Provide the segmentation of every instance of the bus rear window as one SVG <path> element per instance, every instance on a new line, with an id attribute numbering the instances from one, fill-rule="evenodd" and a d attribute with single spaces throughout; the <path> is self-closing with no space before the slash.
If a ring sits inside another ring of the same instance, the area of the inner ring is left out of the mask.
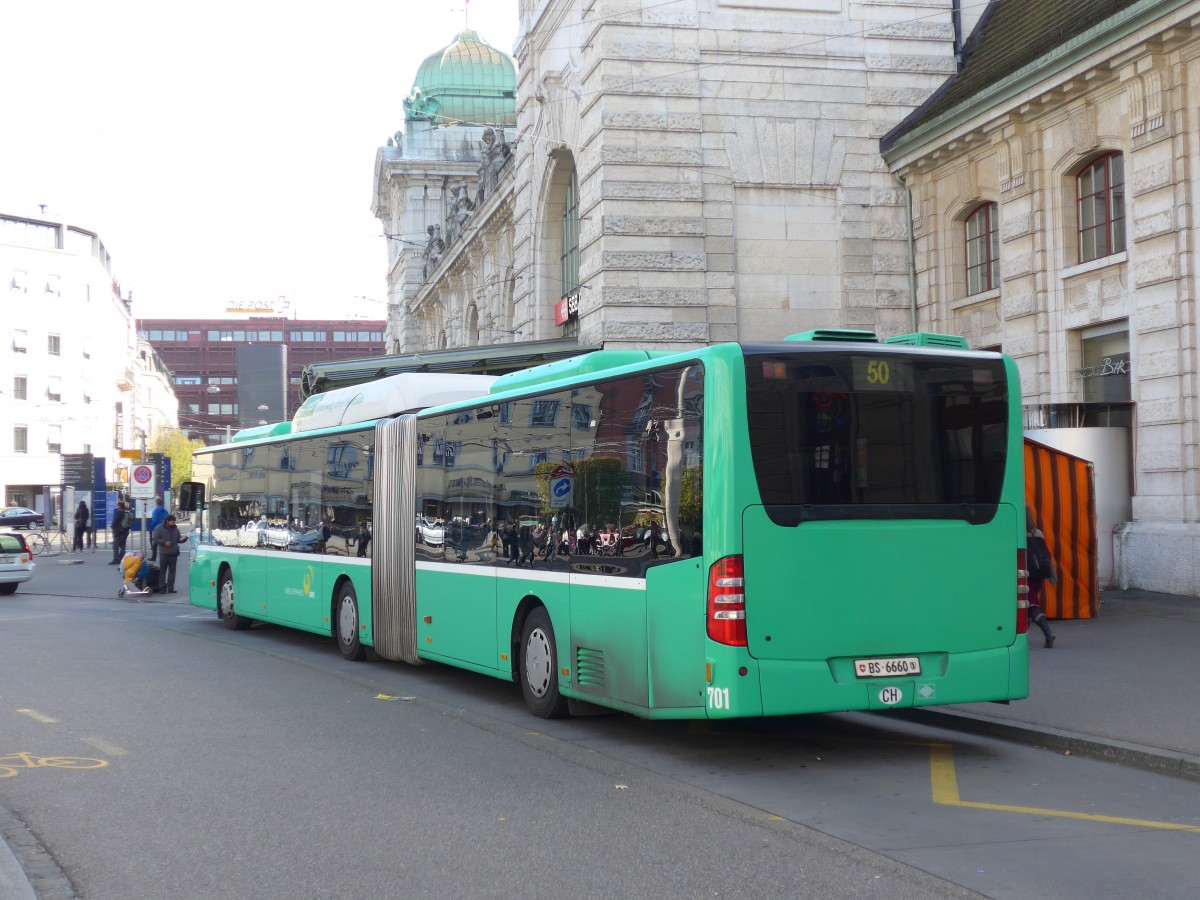
<path id="1" fill-rule="evenodd" d="M 1006 463 L 1009 392 L 1002 359 L 844 348 L 834 351 L 746 352 L 747 417 L 754 469 L 762 500 L 778 524 L 793 524 L 807 518 L 965 518 L 972 521 L 990 521 L 1001 494 Z"/>

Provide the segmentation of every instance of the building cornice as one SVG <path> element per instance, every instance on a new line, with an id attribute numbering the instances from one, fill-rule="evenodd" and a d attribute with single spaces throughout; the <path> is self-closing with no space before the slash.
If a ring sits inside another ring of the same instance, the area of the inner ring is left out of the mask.
<path id="1" fill-rule="evenodd" d="M 1031 93 L 1037 93 L 1040 86 L 1143 29 L 1155 25 L 1161 30 L 1186 20 L 1194 14 L 1183 10 L 1196 4 L 1195 0 L 1142 0 L 1071 39 L 937 116 L 907 131 L 881 155 L 893 169 L 910 164 L 955 132 L 967 128 L 1003 106 Z"/>

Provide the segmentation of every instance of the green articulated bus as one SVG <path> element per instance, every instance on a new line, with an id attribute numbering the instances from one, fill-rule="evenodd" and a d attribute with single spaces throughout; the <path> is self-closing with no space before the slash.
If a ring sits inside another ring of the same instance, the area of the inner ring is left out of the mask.
<path id="1" fill-rule="evenodd" d="M 197 451 L 190 508 L 200 508 L 190 568 L 191 600 L 237 630 L 260 620 L 332 636 L 345 657 L 441 663 L 519 683 L 530 711 L 546 718 L 603 706 L 648 718 L 722 718 L 907 707 L 1024 698 L 1028 690 L 1022 433 L 1017 369 L 1002 354 L 970 351 L 962 339 L 921 333 L 880 341 L 867 332 L 816 331 L 769 343 L 726 343 L 687 353 L 607 349 L 503 376 L 404 374 L 308 398 L 292 421 L 243 430 L 230 443 Z"/>

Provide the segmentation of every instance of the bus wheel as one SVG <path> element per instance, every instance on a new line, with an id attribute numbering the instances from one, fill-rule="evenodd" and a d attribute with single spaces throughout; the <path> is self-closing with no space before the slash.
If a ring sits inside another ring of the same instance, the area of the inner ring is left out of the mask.
<path id="1" fill-rule="evenodd" d="M 336 629 L 339 648 L 343 657 L 348 660 L 357 661 L 365 658 L 365 649 L 359 639 L 359 618 L 356 594 L 351 583 L 347 581 L 343 586 L 338 596 L 336 608 Z"/>
<path id="2" fill-rule="evenodd" d="M 252 624 L 250 619 L 237 615 L 234 610 L 234 584 L 231 572 L 223 571 L 220 577 L 218 585 L 218 614 L 227 627 L 237 630 L 245 630 Z"/>
<path id="3" fill-rule="evenodd" d="M 524 623 L 522 634 L 520 670 L 522 690 L 527 706 L 534 715 L 547 719 L 564 717 L 567 711 L 567 700 L 559 693 L 557 677 L 557 653 L 553 628 L 549 615 L 543 607 L 538 607 L 531 611 Z"/>

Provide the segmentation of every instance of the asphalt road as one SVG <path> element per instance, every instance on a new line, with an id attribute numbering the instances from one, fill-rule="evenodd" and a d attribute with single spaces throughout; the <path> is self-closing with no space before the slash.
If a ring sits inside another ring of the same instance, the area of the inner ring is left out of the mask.
<path id="1" fill-rule="evenodd" d="M 330 640 L 267 626 L 236 633 L 180 599 L 140 603 L 116 599 L 117 569 L 90 558 L 73 566 L 43 561 L 37 581 L 0 601 L 0 768 L 2 806 L 49 851 L 44 857 L 17 845 L 17 859 L 50 873 L 42 886 L 71 885 L 84 900 L 135 898 L 466 897 L 832 897 L 1180 897 L 1200 894 L 1194 855 L 1200 836 L 1200 785 L 981 737 L 968 737 L 884 716 L 846 715 L 729 723 L 643 722 L 619 715 L 546 722 L 528 716 L 515 686 L 449 668 L 344 662 Z M 71 769 L 27 763 L 63 756 L 96 760 L 95 768 Z"/>

